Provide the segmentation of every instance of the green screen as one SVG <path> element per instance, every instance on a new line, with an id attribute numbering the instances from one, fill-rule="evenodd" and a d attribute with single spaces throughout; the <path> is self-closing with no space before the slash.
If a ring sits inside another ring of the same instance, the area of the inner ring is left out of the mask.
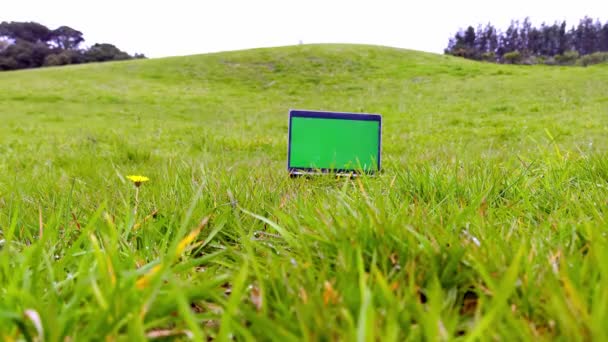
<path id="1" fill-rule="evenodd" d="M 379 121 L 299 117 L 291 117 L 290 167 L 294 168 L 335 169 L 351 170 L 362 169 L 368 171 L 377 171 L 379 147 Z"/>

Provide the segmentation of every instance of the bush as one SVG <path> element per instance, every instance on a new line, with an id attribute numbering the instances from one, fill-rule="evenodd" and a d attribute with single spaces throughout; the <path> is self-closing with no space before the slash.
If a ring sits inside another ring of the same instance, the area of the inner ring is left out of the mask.
<path id="1" fill-rule="evenodd" d="M 514 51 L 508 52 L 503 55 L 503 59 L 505 63 L 510 64 L 517 64 L 521 61 L 521 57 L 522 57 L 520 52 L 516 50 L 517 51 Z"/>
<path id="2" fill-rule="evenodd" d="M 45 59 L 44 64 L 44 66 L 58 66 L 72 64 L 72 59 L 71 61 L 70 55 L 63 52 L 55 54 L 48 55 Z"/>
<path id="3" fill-rule="evenodd" d="M 57 66 L 69 64 L 58 54 L 51 54 L 47 56 L 46 57 L 43 65 L 46 66 Z"/>
<path id="4" fill-rule="evenodd" d="M 482 54 L 481 58 L 483 61 L 490 62 L 496 62 L 496 54 L 493 52 L 486 52 Z"/>
<path id="5" fill-rule="evenodd" d="M 0 56 L 0 71 L 13 70 L 17 68 L 18 67 L 18 63 L 11 57 L 4 57 Z"/>
<path id="6" fill-rule="evenodd" d="M 520 64 L 527 65 L 543 64 L 543 59 L 536 56 L 529 56 L 525 58 L 522 58 Z"/>
<path id="7" fill-rule="evenodd" d="M 88 49 L 84 54 L 85 57 L 88 62 L 99 62 L 110 61 L 127 60 L 133 58 L 125 52 L 122 51 L 115 46 L 107 43 L 102 44 L 95 44 Z"/>
<path id="8" fill-rule="evenodd" d="M 579 55 L 578 51 L 572 50 L 568 51 L 567 51 L 562 55 L 557 55 L 556 54 L 555 59 L 558 64 L 565 65 L 574 65 L 579 57 Z"/>
<path id="9" fill-rule="evenodd" d="M 586 67 L 586 66 L 596 64 L 604 63 L 608 61 L 608 52 L 596 52 L 591 54 L 583 56 L 578 60 L 578 64 L 579 64 Z"/>
<path id="10" fill-rule="evenodd" d="M 539 55 L 537 56 L 533 56 L 535 59 L 535 64 L 547 64 L 548 57 L 546 56 Z"/>
<path id="11" fill-rule="evenodd" d="M 73 64 L 79 64 L 84 62 L 84 58 L 81 52 L 77 50 L 64 50 L 58 53 L 54 53 L 47 56 L 44 61 L 44 66 L 57 66 Z"/>
<path id="12" fill-rule="evenodd" d="M 553 66 L 557 64 L 557 63 L 554 57 L 547 57 L 544 59 L 544 63 L 545 65 L 549 65 Z"/>

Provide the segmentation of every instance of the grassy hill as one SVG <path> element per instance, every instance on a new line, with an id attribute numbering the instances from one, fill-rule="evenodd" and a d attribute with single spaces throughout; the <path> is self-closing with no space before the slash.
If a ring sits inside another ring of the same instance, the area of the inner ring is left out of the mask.
<path id="1" fill-rule="evenodd" d="M 510 66 L 478 63 L 451 57 L 383 47 L 343 45 L 305 45 L 291 47 L 0 73 L 0 339 L 14 339 L 39 335 L 34 322 L 39 315 L 45 340 L 136 339 L 165 335 L 249 339 L 422 339 L 474 338 L 491 339 L 608 339 L 603 323 L 608 319 L 608 249 L 606 217 L 608 188 L 608 64 L 589 67 Z M 377 177 L 290 179 L 286 175 L 287 113 L 290 108 L 381 113 L 383 117 L 383 173 Z M 125 176 L 139 173 L 151 179 L 137 190 Z"/>

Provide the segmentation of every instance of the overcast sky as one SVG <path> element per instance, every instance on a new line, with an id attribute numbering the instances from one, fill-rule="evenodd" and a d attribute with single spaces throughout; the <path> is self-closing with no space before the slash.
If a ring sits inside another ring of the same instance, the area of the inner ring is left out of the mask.
<path id="1" fill-rule="evenodd" d="M 307 0 L 303 1 L 275 0 L 219 0 L 215 1 L 197 0 L 149 1 L 135 0 L 36 0 L 6 0 L 0 8 L 0 21 L 35 21 L 52 28 L 62 25 L 70 26 L 83 32 L 87 44 L 110 42 L 131 53 L 140 52 L 149 57 L 184 55 L 219 51 L 309 43 L 361 43 L 392 46 L 439 53 L 446 47 L 448 40 L 459 28 L 491 22 L 499 29 L 506 29 L 511 19 L 522 19 L 529 16 L 534 24 L 566 19 L 570 27 L 586 15 L 600 19 L 605 23 L 608 19 L 608 0 L 549 1 L 519 0 L 502 1 L 466 0 L 443 1 L 435 0 L 402 1 L 392 0 Z"/>

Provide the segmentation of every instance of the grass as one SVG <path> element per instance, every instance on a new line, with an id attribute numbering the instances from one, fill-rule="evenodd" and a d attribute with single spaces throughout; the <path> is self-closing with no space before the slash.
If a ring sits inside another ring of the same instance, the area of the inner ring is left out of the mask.
<path id="1" fill-rule="evenodd" d="M 488 340 L 605 340 L 608 315 L 608 244 L 606 214 L 608 203 L 608 64 L 584 68 L 482 64 L 444 56 L 380 47 L 340 45 L 303 46 L 0 73 L 0 339 L 52 341 L 170 339 L 355 340 Z M 373 112 L 383 114 L 383 173 L 376 177 L 288 179 L 285 168 L 288 108 Z M 139 188 L 137 204 L 129 174 L 143 174 L 151 179 Z"/>

